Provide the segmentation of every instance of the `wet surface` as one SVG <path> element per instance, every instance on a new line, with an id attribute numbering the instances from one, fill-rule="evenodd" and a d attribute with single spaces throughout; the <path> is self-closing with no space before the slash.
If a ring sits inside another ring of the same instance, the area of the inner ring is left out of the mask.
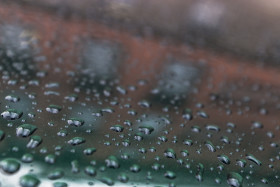
<path id="1" fill-rule="evenodd" d="M 279 186 L 280 162 L 279 137 L 280 129 L 278 115 L 280 107 L 280 69 L 236 58 L 232 56 L 195 48 L 184 44 L 134 36 L 124 31 L 117 31 L 92 21 L 73 18 L 66 19 L 30 8 L 22 9 L 14 5 L 6 5 L 0 8 L 1 21 L 0 30 L 0 73 L 1 77 L 0 92 L 1 125 L 0 130 L 0 180 L 1 186 L 108 186 Z"/>

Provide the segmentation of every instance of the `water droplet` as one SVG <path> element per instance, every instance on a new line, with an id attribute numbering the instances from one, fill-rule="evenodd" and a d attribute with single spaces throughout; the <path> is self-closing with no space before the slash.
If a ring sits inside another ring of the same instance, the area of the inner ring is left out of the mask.
<path id="1" fill-rule="evenodd" d="M 174 172 L 170 171 L 166 171 L 164 174 L 165 177 L 169 179 L 175 179 L 176 178 L 176 174 Z"/>
<path id="2" fill-rule="evenodd" d="M 77 145 L 81 144 L 85 142 L 85 139 L 82 137 L 75 137 L 68 141 L 68 143 L 72 145 Z"/>
<path id="3" fill-rule="evenodd" d="M 0 165 L 1 170 L 7 174 L 11 174 L 15 173 L 19 170 L 21 165 L 20 164 L 16 159 L 11 158 L 7 158 L 3 160 L 1 160 Z"/>
<path id="4" fill-rule="evenodd" d="M 56 114 L 61 111 L 62 107 L 58 105 L 50 104 L 52 105 L 49 105 L 46 109 L 46 111 L 51 113 Z"/>
<path id="5" fill-rule="evenodd" d="M 107 177 L 103 177 L 99 180 L 102 182 L 108 185 L 109 186 L 113 186 L 114 185 L 114 181 L 111 179 Z"/>
<path id="6" fill-rule="evenodd" d="M 176 158 L 176 154 L 174 150 L 170 148 L 168 149 L 164 152 L 164 156 L 168 157 L 166 158 L 171 158 L 175 159 Z"/>
<path id="7" fill-rule="evenodd" d="M 256 157 L 251 154 L 247 154 L 246 157 L 247 159 L 251 161 L 260 166 L 262 165 L 261 161 L 256 158 Z"/>
<path id="8" fill-rule="evenodd" d="M 7 109 L 7 110 L 1 113 L 1 115 L 4 119 L 8 120 L 12 120 L 19 119 L 22 115 L 23 113 L 22 112 L 15 109 Z"/>
<path id="9" fill-rule="evenodd" d="M 54 184 L 53 182 L 53 187 L 67 187 L 68 186 L 67 183 L 63 182 L 55 182 Z"/>
<path id="10" fill-rule="evenodd" d="M 36 178 L 38 177 L 35 176 L 30 174 L 26 174 L 28 175 L 25 175 L 21 177 L 20 178 L 20 182 L 19 182 L 22 187 L 35 187 L 39 185 L 40 184 L 40 180 Z"/>
<path id="11" fill-rule="evenodd" d="M 140 126 L 138 129 L 139 131 L 147 135 L 152 133 L 154 130 L 155 129 L 151 126 Z"/>
<path id="12" fill-rule="evenodd" d="M 232 172 L 228 174 L 227 177 L 227 182 L 230 186 L 235 187 L 241 187 L 242 185 L 243 179 L 241 175 L 237 173 L 233 172 Z"/>
<path id="13" fill-rule="evenodd" d="M 29 141 L 26 147 L 29 148 L 35 148 L 41 144 L 42 140 L 43 139 L 39 136 L 35 135 L 36 136 L 31 136 Z"/>
<path id="14" fill-rule="evenodd" d="M 34 158 L 32 154 L 27 153 L 23 155 L 21 159 L 22 161 L 22 162 L 26 163 L 30 163 L 33 162 Z"/>
<path id="15" fill-rule="evenodd" d="M 92 166 L 86 166 L 85 169 L 85 173 L 90 176 L 95 176 L 97 172 L 96 173 L 96 169 Z"/>
<path id="16" fill-rule="evenodd" d="M 123 183 L 127 183 L 129 180 L 129 178 L 126 174 L 122 173 L 119 175 L 118 176 L 118 180 Z"/>
<path id="17" fill-rule="evenodd" d="M 133 164 L 130 168 L 130 171 L 134 173 L 137 173 L 141 171 L 141 167 L 137 164 Z"/>
<path id="18" fill-rule="evenodd" d="M 64 174 L 63 170 L 59 169 L 56 169 L 50 172 L 49 173 L 47 176 L 50 180 L 54 180 L 62 178 L 64 175 Z"/>
<path id="19" fill-rule="evenodd" d="M 216 151 L 215 147 L 211 141 L 206 141 L 205 144 L 209 150 L 209 151 L 213 152 L 217 152 Z"/>
<path id="20" fill-rule="evenodd" d="M 115 125 L 111 127 L 110 126 L 110 130 L 112 130 L 116 132 L 122 132 L 124 128 L 123 126 L 119 125 Z"/>
<path id="21" fill-rule="evenodd" d="M 118 159 L 114 156 L 109 156 L 105 161 L 107 167 L 112 168 L 114 168 L 115 169 L 120 167 Z"/>
<path id="22" fill-rule="evenodd" d="M 92 155 L 95 151 L 96 153 L 96 148 L 95 148 L 91 147 L 93 148 L 88 148 L 83 151 L 84 154 L 87 155 Z"/>
<path id="23" fill-rule="evenodd" d="M 228 156 L 224 155 L 218 155 L 218 159 L 223 163 L 228 165 L 229 163 L 230 165 L 230 158 L 229 160 Z"/>
<path id="24" fill-rule="evenodd" d="M 16 134 L 17 136 L 26 137 L 30 136 L 37 128 L 36 126 L 29 124 L 25 124 L 18 126 L 16 130 Z"/>
<path id="25" fill-rule="evenodd" d="M 68 125 L 73 125 L 77 127 L 82 126 L 84 124 L 84 120 L 76 118 L 69 118 L 71 119 L 67 120 Z"/>
<path id="26" fill-rule="evenodd" d="M 17 96 L 13 95 L 7 95 L 5 98 L 5 100 L 12 102 L 14 102 L 14 103 L 19 101 L 21 99 Z"/>

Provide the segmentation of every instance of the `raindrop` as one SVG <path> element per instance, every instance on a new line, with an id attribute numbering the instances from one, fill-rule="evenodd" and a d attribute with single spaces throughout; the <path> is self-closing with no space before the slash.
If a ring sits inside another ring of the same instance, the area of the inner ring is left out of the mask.
<path id="1" fill-rule="evenodd" d="M 64 175 L 64 174 L 63 170 L 59 169 L 56 169 L 52 171 L 46 176 L 51 180 L 54 180 L 62 178 Z"/>
<path id="2" fill-rule="evenodd" d="M 82 126 L 84 124 L 84 120 L 76 118 L 71 118 L 67 120 L 68 125 L 73 125 L 77 127 Z"/>
<path id="3" fill-rule="evenodd" d="M 68 143 L 72 145 L 77 145 L 81 144 L 85 142 L 85 139 L 81 137 L 75 137 L 68 141 Z"/>
<path id="4" fill-rule="evenodd" d="M 16 130 L 16 134 L 17 136 L 26 137 L 30 136 L 37 128 L 36 126 L 29 124 L 25 124 L 18 126 Z"/>
<path id="5" fill-rule="evenodd" d="M 35 187 L 39 185 L 40 184 L 40 180 L 35 176 L 30 174 L 26 174 L 28 175 L 25 175 L 21 177 L 20 178 L 20 182 L 19 182 L 22 187 Z"/>
<path id="6" fill-rule="evenodd" d="M 247 159 L 251 161 L 260 166 L 262 165 L 261 161 L 256 158 L 256 157 L 251 154 L 247 154 L 246 157 Z"/>
<path id="7" fill-rule="evenodd" d="M 19 119 L 22 115 L 23 114 L 22 112 L 15 109 L 7 109 L 7 110 L 1 113 L 1 115 L 4 119 L 11 120 Z"/>
<path id="8" fill-rule="evenodd" d="M 17 172 L 20 168 L 21 165 L 20 164 L 16 159 L 11 158 L 7 158 L 2 160 L 1 159 L 0 166 L 0 167 L 3 172 L 7 174 L 13 174 Z"/>
<path id="9" fill-rule="evenodd" d="M 170 171 L 166 171 L 164 174 L 165 177 L 169 179 L 175 179 L 176 178 L 176 174 L 174 172 Z"/>
<path id="10" fill-rule="evenodd" d="M 61 111 L 62 107 L 58 105 L 50 104 L 52 105 L 49 105 L 46 109 L 46 111 L 51 113 L 56 114 Z"/>
<path id="11" fill-rule="evenodd" d="M 230 164 L 230 158 L 229 160 L 228 156 L 224 155 L 218 155 L 218 160 L 225 164 L 228 164 L 226 165 Z"/>
<path id="12" fill-rule="evenodd" d="M 241 175 L 237 173 L 233 172 L 232 172 L 228 174 L 227 177 L 227 182 L 230 186 L 235 187 L 241 187 L 242 185 L 243 179 Z"/>

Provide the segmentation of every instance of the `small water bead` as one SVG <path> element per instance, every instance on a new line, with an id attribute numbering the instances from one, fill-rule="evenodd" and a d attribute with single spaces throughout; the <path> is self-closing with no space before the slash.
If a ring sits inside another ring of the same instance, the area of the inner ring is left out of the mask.
<path id="1" fill-rule="evenodd" d="M 92 166 L 86 166 L 84 171 L 85 171 L 86 174 L 93 177 L 94 175 L 95 177 L 97 173 L 95 168 Z"/>
<path id="2" fill-rule="evenodd" d="M 187 120 L 192 120 L 193 118 L 192 110 L 188 108 L 186 108 L 183 112 L 183 118 Z"/>
<path id="3" fill-rule="evenodd" d="M 198 110 L 197 115 L 203 118 L 209 118 L 209 115 L 204 111 L 199 111 Z"/>
<path id="4" fill-rule="evenodd" d="M 230 142 L 228 137 L 226 136 L 222 136 L 220 140 L 224 143 L 229 144 Z"/>
<path id="5" fill-rule="evenodd" d="M 123 95 L 125 95 L 127 92 L 125 88 L 121 86 L 117 86 L 116 89 L 117 91 Z"/>
<path id="6" fill-rule="evenodd" d="M 149 150 L 151 152 L 156 152 L 156 148 L 154 147 L 150 147 Z"/>
<path id="7" fill-rule="evenodd" d="M 204 169 L 204 165 L 202 163 L 198 163 L 197 165 L 197 169 L 196 176 L 195 176 L 198 181 L 201 182 L 203 179 Z"/>
<path id="8" fill-rule="evenodd" d="M 134 139 L 138 141 L 144 140 L 143 139 L 143 134 L 141 133 L 137 133 L 134 135 Z"/>
<path id="9" fill-rule="evenodd" d="M 21 161 L 25 163 L 29 163 L 33 162 L 34 158 L 34 156 L 32 154 L 28 153 L 27 153 L 23 155 L 21 159 Z"/>
<path id="10" fill-rule="evenodd" d="M 81 137 L 75 137 L 68 141 L 68 144 L 70 144 L 74 146 L 77 145 L 84 143 L 85 143 L 85 138 Z"/>
<path id="11" fill-rule="evenodd" d="M 110 130 L 117 132 L 122 132 L 124 129 L 124 127 L 120 125 L 115 125 L 111 127 L 110 126 Z"/>
<path id="12" fill-rule="evenodd" d="M 189 156 L 189 154 L 188 150 L 182 150 L 181 153 L 182 156 L 185 157 Z"/>
<path id="13" fill-rule="evenodd" d="M 130 120 L 126 120 L 125 119 L 124 124 L 128 126 L 132 126 L 132 122 Z"/>
<path id="14" fill-rule="evenodd" d="M 144 154 L 145 152 L 146 154 L 147 150 L 146 148 L 139 148 L 138 150 L 139 152 Z"/>
<path id="15" fill-rule="evenodd" d="M 37 95 L 36 93 L 30 93 L 29 95 L 28 93 L 28 98 L 31 99 L 35 99 Z"/>
<path id="16" fill-rule="evenodd" d="M 26 137 L 30 136 L 37 128 L 36 126 L 29 124 L 25 124 L 18 126 L 16 130 L 16 134 L 17 136 Z"/>
<path id="17" fill-rule="evenodd" d="M 217 152 L 216 151 L 215 147 L 211 141 L 206 141 L 205 144 L 209 151 L 213 152 Z"/>
<path id="18" fill-rule="evenodd" d="M 243 182 L 243 179 L 241 175 L 235 172 L 230 172 L 227 176 L 227 182 L 230 186 L 235 187 L 241 187 Z"/>
<path id="19" fill-rule="evenodd" d="M 110 168 L 114 168 L 115 169 L 120 167 L 120 165 L 118 159 L 114 156 L 109 156 L 105 161 L 106 166 Z"/>
<path id="20" fill-rule="evenodd" d="M 256 157 L 251 154 L 247 154 L 246 157 L 247 159 L 251 161 L 260 166 L 262 165 L 261 161 L 256 158 Z"/>
<path id="21" fill-rule="evenodd" d="M 225 167 L 223 166 L 225 165 L 220 165 L 222 164 L 218 165 L 217 169 L 221 171 L 223 171 Z"/>
<path id="22" fill-rule="evenodd" d="M 60 96 L 60 93 L 55 91 L 46 91 L 45 90 L 44 95 L 49 96 L 53 95 L 56 96 Z"/>
<path id="23" fill-rule="evenodd" d="M 266 178 L 262 178 L 261 181 L 262 183 L 267 184 L 268 184 L 268 180 Z"/>
<path id="24" fill-rule="evenodd" d="M 220 130 L 220 129 L 217 125 L 209 124 L 207 126 L 206 124 L 206 129 L 210 131 L 214 131 L 219 132 Z"/>
<path id="25" fill-rule="evenodd" d="M 137 173 L 141 171 L 141 167 L 137 164 L 133 164 L 130 168 L 130 171 L 134 173 Z"/>
<path id="26" fill-rule="evenodd" d="M 129 180 L 129 178 L 126 174 L 122 173 L 119 175 L 118 176 L 118 180 L 123 183 L 127 183 Z"/>
<path id="27" fill-rule="evenodd" d="M 236 165 L 237 165 L 243 168 L 244 167 L 245 167 L 247 163 L 246 160 L 242 159 L 237 159 L 236 161 Z"/>
<path id="28" fill-rule="evenodd" d="M 64 137 L 68 135 L 68 132 L 65 130 L 61 130 L 56 134 L 59 136 Z"/>
<path id="29" fill-rule="evenodd" d="M 53 187 L 68 187 L 68 184 L 64 182 L 55 182 L 54 184 L 53 182 Z"/>
<path id="30" fill-rule="evenodd" d="M 5 100 L 12 102 L 14 102 L 14 103 L 19 101 L 21 99 L 17 96 L 13 95 L 7 95 L 5 98 Z"/>
<path id="31" fill-rule="evenodd" d="M 134 116 L 138 114 L 137 113 L 135 110 L 129 110 L 127 113 L 130 115 Z"/>
<path id="32" fill-rule="evenodd" d="M 110 108 L 104 108 L 100 110 L 102 111 L 100 112 L 107 113 L 113 113 L 114 111 L 114 109 Z"/>
<path id="33" fill-rule="evenodd" d="M 48 179 L 52 180 L 56 180 L 62 178 L 64 175 L 64 171 L 60 169 L 56 169 L 52 171 L 47 175 Z"/>
<path id="34" fill-rule="evenodd" d="M 45 162 L 50 164 L 54 164 L 56 160 L 56 156 L 53 154 L 48 154 L 50 155 L 46 155 L 44 161 L 45 159 Z"/>
<path id="35" fill-rule="evenodd" d="M 222 184 L 220 183 L 222 182 L 220 178 L 215 178 L 215 182 L 218 184 Z"/>
<path id="36" fill-rule="evenodd" d="M 147 108 L 151 107 L 151 103 L 147 102 L 149 101 L 143 100 L 139 102 L 138 101 L 138 105 L 140 105 L 142 107 Z"/>
<path id="37" fill-rule="evenodd" d="M 38 86 L 39 86 L 39 80 L 30 80 L 28 83 L 29 85 Z"/>
<path id="38" fill-rule="evenodd" d="M 126 147 L 130 146 L 131 142 L 127 139 L 123 141 L 122 140 L 122 145 Z"/>
<path id="39" fill-rule="evenodd" d="M 17 172 L 19 170 L 21 165 L 20 166 L 20 162 L 19 162 L 15 159 L 11 158 L 7 158 L 2 160 L 1 159 L 0 166 L 1 169 L 4 173 L 9 174 L 13 174 Z"/>
<path id="40" fill-rule="evenodd" d="M 162 142 L 167 142 L 168 140 L 169 139 L 165 136 L 161 136 L 157 138 Z"/>
<path id="41" fill-rule="evenodd" d="M 78 173 L 80 170 L 79 164 L 78 160 L 75 160 L 71 161 L 71 171 L 74 173 Z"/>
<path id="42" fill-rule="evenodd" d="M 71 118 L 67 120 L 68 125 L 73 125 L 77 127 L 82 126 L 84 124 L 84 120 L 77 118 Z"/>
<path id="43" fill-rule="evenodd" d="M 50 104 L 52 105 L 49 105 L 46 109 L 46 111 L 51 113 L 56 114 L 61 111 L 62 107 L 58 105 Z"/>
<path id="44" fill-rule="evenodd" d="M 170 171 L 166 171 L 164 174 L 164 178 L 165 177 L 169 179 L 175 179 L 176 178 L 176 174 L 174 172 Z"/>
<path id="45" fill-rule="evenodd" d="M 36 136 L 31 136 L 29 141 L 26 146 L 28 148 L 34 148 L 38 147 L 41 143 L 42 142 L 42 138 L 40 136 L 34 135 Z"/>
<path id="46" fill-rule="evenodd" d="M 139 131 L 147 135 L 152 133 L 154 130 L 155 129 L 151 126 L 140 126 L 138 129 Z"/>
<path id="47" fill-rule="evenodd" d="M 263 128 L 263 124 L 261 122 L 255 121 L 253 122 L 252 123 L 252 127 L 250 128 L 255 129 L 259 129 Z"/>
<path id="48" fill-rule="evenodd" d="M 92 155 L 95 151 L 96 153 L 96 148 L 92 147 L 93 148 L 88 148 L 83 151 L 84 154 L 87 155 Z"/>
<path id="49" fill-rule="evenodd" d="M 48 152 L 48 149 L 45 147 L 44 147 L 40 149 L 40 153 L 44 154 Z"/>
<path id="50" fill-rule="evenodd" d="M 183 141 L 183 144 L 190 146 L 193 145 L 193 141 L 189 139 L 187 139 Z"/>
<path id="51" fill-rule="evenodd" d="M 224 155 L 218 155 L 218 160 L 225 164 L 228 164 L 226 165 L 230 164 L 230 158 L 229 160 L 228 156 Z"/>
<path id="52" fill-rule="evenodd" d="M 99 180 L 105 184 L 107 184 L 109 186 L 113 186 L 114 185 L 114 181 L 110 178 L 107 177 L 103 177 Z"/>
<path id="53" fill-rule="evenodd" d="M 19 182 L 22 187 L 36 187 L 40 184 L 40 180 L 35 176 L 30 174 L 26 174 L 28 175 L 25 175 L 21 177 L 20 176 L 20 180 Z"/>
<path id="54" fill-rule="evenodd" d="M 176 158 L 176 154 L 174 150 L 170 148 L 169 148 L 164 152 L 164 156 L 168 157 L 166 158 L 171 158 L 175 159 Z"/>
<path id="55" fill-rule="evenodd" d="M 19 119 L 23 114 L 24 113 L 20 111 L 15 109 L 9 109 L 5 110 L 5 111 L 1 113 L 2 118 L 6 119 L 7 120 L 12 120 Z"/>
<path id="56" fill-rule="evenodd" d="M 72 102 L 73 102 L 77 101 L 78 97 L 78 95 L 76 94 L 70 94 L 72 95 L 65 96 L 65 100 Z"/>
<path id="57" fill-rule="evenodd" d="M 191 128 L 193 132 L 197 133 L 201 132 L 201 128 L 198 126 L 192 126 Z"/>

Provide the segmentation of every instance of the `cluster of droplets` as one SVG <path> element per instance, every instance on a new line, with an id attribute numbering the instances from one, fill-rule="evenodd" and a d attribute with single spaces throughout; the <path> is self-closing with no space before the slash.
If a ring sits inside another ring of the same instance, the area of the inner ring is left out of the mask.
<path id="1" fill-rule="evenodd" d="M 236 111 L 239 116 L 236 120 L 230 116 L 232 112 L 230 108 L 234 102 L 225 100 L 230 96 L 224 98 L 216 94 L 210 94 L 210 100 L 203 104 L 191 99 L 198 91 L 194 87 L 194 83 L 198 78 L 200 69 L 190 64 L 176 63 L 167 66 L 156 84 L 150 83 L 151 80 L 140 80 L 134 85 L 121 85 L 120 80 L 114 76 L 115 68 L 111 67 L 115 59 L 119 59 L 116 46 L 101 42 L 101 44 L 89 42 L 85 47 L 87 52 L 82 54 L 86 68 L 80 73 L 69 71 L 64 75 L 62 68 L 57 68 L 52 72 L 39 71 L 29 80 L 19 79 L 17 76 L 2 74 L 4 88 L 12 90 L 10 94 L 1 93 L 2 100 L 1 105 L 1 117 L 0 143 L 6 143 L 2 149 L 0 167 L 2 172 L 8 175 L 19 173 L 23 167 L 29 166 L 40 165 L 46 170 L 44 174 L 37 174 L 31 170 L 20 177 L 18 183 L 22 186 L 31 187 L 40 185 L 45 179 L 51 181 L 54 187 L 61 187 L 68 186 L 67 179 L 71 184 L 72 177 L 83 178 L 89 181 L 88 186 L 98 182 L 111 186 L 118 183 L 137 184 L 156 185 L 167 184 L 174 186 L 188 183 L 199 184 L 204 181 L 206 186 L 210 184 L 219 185 L 227 184 L 234 187 L 238 187 L 249 183 L 256 172 L 261 176 L 258 181 L 267 184 L 279 180 L 279 176 L 275 174 L 275 179 L 269 179 L 261 170 L 265 168 L 267 172 L 275 173 L 280 169 L 275 160 L 280 160 L 277 140 L 273 139 L 276 135 L 273 130 L 267 131 L 262 139 L 258 140 L 255 134 L 264 130 L 265 124 L 254 119 L 250 122 L 244 122 L 242 114 L 249 109 L 246 104 L 251 100 L 247 97 L 235 104 L 240 108 L 245 105 L 244 109 Z M 65 76 L 70 80 L 64 80 L 44 83 L 53 76 Z M 269 150 L 272 156 L 267 160 L 264 150 L 269 141 Z M 226 107 L 226 116 L 212 108 Z M 261 107 L 260 113 L 267 116 L 267 110 Z M 144 90 L 151 90 L 146 96 L 140 96 Z M 102 60 L 110 67 L 103 69 Z M 189 181 L 185 178 L 195 179 Z"/>

